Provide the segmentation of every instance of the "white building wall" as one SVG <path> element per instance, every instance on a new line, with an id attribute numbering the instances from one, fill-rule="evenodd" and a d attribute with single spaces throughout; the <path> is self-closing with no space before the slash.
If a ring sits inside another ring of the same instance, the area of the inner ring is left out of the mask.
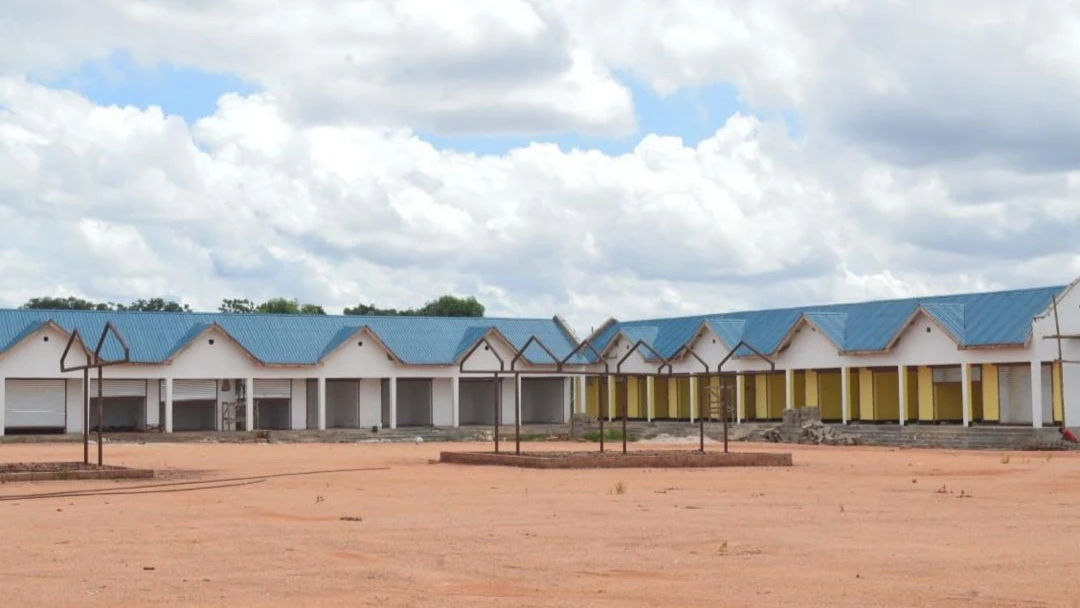
<path id="1" fill-rule="evenodd" d="M 381 378 L 364 378 L 359 381 L 359 397 L 360 401 L 359 424 L 360 428 L 369 428 L 373 426 L 388 426 L 390 422 L 381 420 L 382 414 L 381 410 L 382 396 Z"/>
<path id="2" fill-rule="evenodd" d="M 453 400 L 451 392 L 452 388 L 451 378 L 435 378 L 432 382 L 432 408 L 433 406 L 432 418 L 434 426 L 451 426 L 453 422 L 453 414 L 452 410 Z"/>
<path id="3" fill-rule="evenodd" d="M 297 378 L 292 380 L 291 402 L 290 415 L 290 428 L 293 430 L 302 430 L 306 428 L 307 422 L 308 393 L 307 386 L 307 380 L 302 378 Z"/>
<path id="4" fill-rule="evenodd" d="M 1032 338 L 1035 358 L 1044 362 L 1050 362 L 1058 359 L 1058 340 L 1047 337 L 1058 335 L 1058 326 L 1062 335 L 1080 335 L 1080 285 L 1075 285 L 1059 297 L 1057 304 L 1057 324 L 1051 307 L 1044 315 L 1034 319 Z M 1080 425 L 1080 364 L 1070 363 L 1063 363 L 1062 368 L 1064 415 L 1066 425 Z M 1067 361 L 1080 361 L 1080 339 L 1061 339 L 1062 358 Z"/>
<path id="5" fill-rule="evenodd" d="M 152 379 L 147 382 L 146 397 L 146 419 L 148 427 L 155 427 L 161 424 L 160 415 L 160 405 L 162 401 L 161 390 L 161 382 L 157 379 Z"/>
<path id="6" fill-rule="evenodd" d="M 53 328 L 46 326 L 26 338 L 7 352 L 0 355 L 0 376 L 8 378 L 57 378 L 64 377 L 81 379 L 83 371 L 70 372 L 63 375 L 60 371 L 60 361 L 69 336 Z M 73 348 L 69 356 L 68 363 L 72 365 L 83 365 L 86 361 L 84 352 Z"/>
<path id="7" fill-rule="evenodd" d="M 66 431 L 69 433 L 82 433 L 83 429 L 83 415 L 84 411 L 83 400 L 84 396 L 83 391 L 83 380 L 80 376 L 79 378 L 69 378 L 66 383 Z M 92 396 L 91 401 L 91 407 L 96 407 L 95 401 Z"/>

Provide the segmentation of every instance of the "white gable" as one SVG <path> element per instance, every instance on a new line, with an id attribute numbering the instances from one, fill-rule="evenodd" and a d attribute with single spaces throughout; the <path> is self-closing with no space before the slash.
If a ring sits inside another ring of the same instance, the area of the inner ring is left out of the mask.
<path id="1" fill-rule="evenodd" d="M 821 331 L 811 323 L 800 321 L 786 348 L 775 359 L 777 367 L 798 369 L 825 368 L 840 367 L 844 365 L 837 346 Z"/>
<path id="2" fill-rule="evenodd" d="M 234 339 L 218 328 L 211 328 L 203 332 L 178 352 L 167 366 L 167 374 L 175 378 L 203 379 L 210 378 L 245 378 L 256 374 L 261 367 Z"/>
<path id="3" fill-rule="evenodd" d="M 61 377 L 60 361 L 69 336 L 52 325 L 45 325 L 26 337 L 19 343 L 0 356 L 0 376 L 18 378 Z M 85 351 L 74 344 L 67 360 L 68 365 L 82 365 L 86 363 Z M 82 371 L 66 374 L 70 376 L 82 376 Z"/>

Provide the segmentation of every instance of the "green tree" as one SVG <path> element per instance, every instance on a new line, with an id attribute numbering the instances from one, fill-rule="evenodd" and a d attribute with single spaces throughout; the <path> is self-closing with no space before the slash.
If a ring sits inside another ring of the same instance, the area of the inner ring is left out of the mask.
<path id="1" fill-rule="evenodd" d="M 344 310 L 344 314 L 348 315 L 369 316 L 422 316 L 445 317 L 483 317 L 485 313 L 485 307 L 474 297 L 462 298 L 451 295 L 444 295 L 434 300 L 428 301 L 420 309 L 409 309 L 399 310 L 391 308 L 385 309 L 379 308 L 372 304 L 361 304 Z"/>
<path id="2" fill-rule="evenodd" d="M 219 307 L 219 312 L 230 313 L 261 313 L 284 314 L 305 314 L 326 315 L 325 311 L 322 306 L 308 303 L 301 304 L 295 299 L 290 299 L 282 297 L 275 297 L 260 304 L 256 304 L 250 300 L 244 299 L 225 299 Z"/>
<path id="3" fill-rule="evenodd" d="M 191 308 L 187 304 L 183 304 L 170 300 L 166 300 L 162 298 L 153 298 L 148 300 L 142 299 L 137 300 L 128 305 L 114 305 L 115 310 L 120 310 L 150 312 L 191 312 Z"/>
<path id="4" fill-rule="evenodd" d="M 111 305 L 103 303 L 96 303 L 83 299 L 68 296 L 70 297 L 39 297 L 33 298 L 24 303 L 20 308 L 24 309 L 53 310 L 111 310 Z"/>
<path id="5" fill-rule="evenodd" d="M 445 295 L 428 302 L 417 312 L 418 315 L 427 316 L 450 317 L 483 317 L 486 309 L 475 297 L 461 298 L 450 295 Z"/>

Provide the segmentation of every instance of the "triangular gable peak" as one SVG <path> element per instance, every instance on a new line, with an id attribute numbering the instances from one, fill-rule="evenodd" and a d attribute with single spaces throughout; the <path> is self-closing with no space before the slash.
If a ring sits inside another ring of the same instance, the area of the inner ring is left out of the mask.
<path id="1" fill-rule="evenodd" d="M 484 329 L 482 334 L 468 344 L 455 359 L 454 364 L 460 366 L 463 371 L 479 372 L 484 371 L 492 372 L 497 371 L 509 372 L 511 368 L 511 362 L 517 350 L 509 339 L 499 331 L 495 326 Z M 519 370 L 523 363 L 518 363 Z"/>
<path id="2" fill-rule="evenodd" d="M 198 342 L 204 338 L 208 340 L 212 339 L 211 335 L 215 334 L 221 336 L 230 344 L 234 346 L 244 355 L 254 363 L 261 365 L 266 365 L 233 336 L 220 325 L 217 322 L 194 327 L 182 340 L 165 360 L 165 364 L 172 364 L 179 360 L 183 355 L 191 350 Z"/>
<path id="3" fill-rule="evenodd" d="M 619 368 L 619 362 L 626 358 L 621 367 L 622 373 L 649 373 L 656 371 L 656 367 L 661 364 L 654 354 L 655 347 L 653 341 L 658 330 L 654 327 L 632 327 L 620 327 L 601 354 L 608 365 L 610 372 L 615 373 Z M 638 346 L 639 342 L 643 341 L 644 345 Z"/>
<path id="4" fill-rule="evenodd" d="M 723 342 L 729 351 L 742 340 L 745 334 L 746 321 L 742 319 L 738 319 L 721 318 L 719 319 L 707 319 L 705 323 Z"/>
<path id="5" fill-rule="evenodd" d="M 39 336 L 43 333 L 52 332 L 58 335 L 64 342 L 71 338 L 71 333 L 50 319 L 43 321 L 32 323 L 15 335 L 4 347 L 0 354 L 0 359 L 2 359 L 35 337 Z M 80 354 L 83 359 L 92 351 L 82 340 L 78 340 L 79 346 L 82 350 Z M 59 359 L 56 364 L 59 365 Z M 70 356 L 74 356 L 73 352 Z"/>
<path id="6" fill-rule="evenodd" d="M 893 350 L 901 339 L 920 318 L 925 318 L 945 333 L 958 348 L 963 346 L 962 338 L 955 333 L 953 328 L 948 327 L 957 323 L 957 315 L 962 323 L 963 311 L 958 311 L 952 308 L 942 308 L 942 304 L 921 305 L 915 309 L 905 322 L 901 324 L 895 334 L 880 352 L 889 352 Z M 962 309 L 964 305 L 955 304 L 946 306 L 958 306 Z M 959 331 L 962 335 L 962 325 Z"/>
<path id="7" fill-rule="evenodd" d="M 1060 307 L 1063 301 L 1067 298 L 1074 292 L 1077 285 L 1080 285 L 1080 276 L 1071 282 L 1056 293 L 1041 313 L 1035 315 L 1034 320 L 1039 320 L 1052 316 L 1055 304 Z"/>
<path id="8" fill-rule="evenodd" d="M 835 347 L 838 352 L 844 352 L 847 317 L 846 313 L 816 312 L 804 312 L 798 317 L 778 344 L 773 355 L 777 355 L 789 347 L 802 328 L 807 327 L 821 334 Z"/>
<path id="9" fill-rule="evenodd" d="M 730 344 L 727 341 L 731 339 L 730 330 L 727 339 L 717 331 L 714 323 L 704 319 L 697 329 L 686 343 L 679 348 L 670 359 L 672 363 L 677 363 L 678 372 L 702 372 L 702 360 L 712 370 L 730 351 L 733 344 L 738 344 L 738 340 Z"/>
<path id="10" fill-rule="evenodd" d="M 371 341 L 381 348 L 389 357 L 396 361 L 401 359 L 386 344 L 374 329 L 366 325 L 356 326 L 357 327 L 342 328 L 334 337 L 318 358 L 317 364 L 322 365 L 338 353 L 355 342 L 359 343 L 365 340 Z"/>

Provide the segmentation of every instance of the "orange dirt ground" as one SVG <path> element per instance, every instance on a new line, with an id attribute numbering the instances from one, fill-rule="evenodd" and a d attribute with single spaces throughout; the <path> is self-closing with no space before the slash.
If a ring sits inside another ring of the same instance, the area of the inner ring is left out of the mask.
<path id="1" fill-rule="evenodd" d="M 490 444 L 426 444 L 418 445 L 282 444 L 264 445 L 188 444 L 106 445 L 106 463 L 157 468 L 161 476 L 152 483 L 354 467 L 390 467 L 384 470 L 273 478 L 254 485 L 184 492 L 0 501 L 0 606 L 217 606 L 270 608 L 280 606 L 676 606 L 854 606 L 1080 606 L 1080 453 L 1005 453 L 734 444 L 734 450 L 792 450 L 795 467 L 686 470 L 537 470 L 433 464 L 440 450 L 490 450 Z M 79 459 L 79 444 L 0 445 L 0 462 Z M 0 497 L 35 492 L 128 486 L 147 482 L 19 482 L 0 486 Z M 595 449 L 595 444 L 530 444 L 527 449 Z"/>

